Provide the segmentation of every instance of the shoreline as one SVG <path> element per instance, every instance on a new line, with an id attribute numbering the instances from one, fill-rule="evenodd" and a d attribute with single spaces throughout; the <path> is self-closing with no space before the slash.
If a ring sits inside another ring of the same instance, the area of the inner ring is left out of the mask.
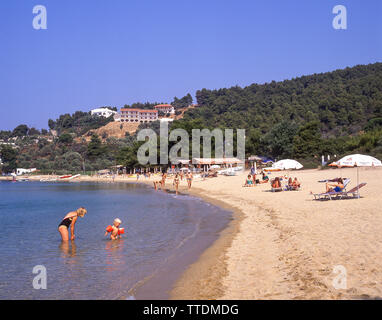
<path id="1" fill-rule="evenodd" d="M 298 191 L 270 192 L 270 184 L 264 184 L 251 188 L 242 188 L 247 172 L 230 177 L 221 176 L 204 180 L 195 179 L 189 192 L 184 180 L 180 183 L 179 192 L 197 197 L 207 202 L 233 212 L 233 216 L 227 227 L 220 231 L 216 240 L 185 271 L 176 281 L 170 293 L 170 299 L 223 299 L 227 300 L 292 299 L 380 299 L 382 295 L 382 261 L 380 251 L 382 243 L 382 217 L 380 213 L 380 183 L 382 176 L 382 168 L 359 168 L 360 181 L 368 184 L 362 189 L 360 199 L 320 201 L 314 201 L 311 193 L 319 193 L 324 191 L 326 185 L 319 180 L 341 177 L 352 179 L 349 190 L 357 185 L 357 171 L 353 168 L 336 169 L 291 171 L 286 174 L 297 177 L 302 184 L 302 189 Z M 336 266 L 345 266 L 347 277 L 347 284 L 345 288 L 336 289 L 333 284 L 336 274 L 334 270 Z M 160 178 L 156 177 L 148 179 L 141 177 L 138 182 L 134 178 L 116 179 L 115 182 L 144 183 L 153 187 L 152 181 Z M 172 179 L 168 179 L 165 189 L 173 191 Z M 98 179 L 90 178 L 85 181 L 98 181 L 111 183 L 111 179 Z M 271 176 L 284 174 L 275 172 Z"/>
<path id="2" fill-rule="evenodd" d="M 232 212 L 232 217 L 226 228 L 220 231 L 217 239 L 201 254 L 196 262 L 188 266 L 187 269 L 176 282 L 170 294 L 170 299 L 175 300 L 217 300 L 223 296 L 225 289 L 223 285 L 223 278 L 228 274 L 227 263 L 227 259 L 226 254 L 228 249 L 231 245 L 234 238 L 239 232 L 241 223 L 245 217 L 242 211 L 228 204 L 221 200 L 205 195 L 201 189 L 195 188 L 188 191 L 189 194 L 199 198 L 206 202 Z"/>

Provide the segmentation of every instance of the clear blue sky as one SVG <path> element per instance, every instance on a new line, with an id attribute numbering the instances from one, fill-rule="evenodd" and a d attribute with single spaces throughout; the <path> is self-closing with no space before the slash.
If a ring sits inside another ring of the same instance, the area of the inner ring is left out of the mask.
<path id="1" fill-rule="evenodd" d="M 382 61 L 382 0 L 278 0 L 112 0 L 0 0 L 0 130 L 11 129 L 21 123 L 40 128 L 47 128 L 48 118 L 55 119 L 61 114 L 108 105 L 119 107 L 137 101 L 158 101 L 171 102 L 174 96 L 181 97 L 189 92 L 194 96 L 196 90 L 204 88 L 210 89 L 289 79 L 297 76 L 329 71 L 343 67 Z M 339 4 L 345 5 L 347 9 L 348 30 L 334 30 L 332 26 L 332 8 Z M 39 4 L 47 6 L 48 30 L 34 30 L 32 26 L 33 15 L 32 8 Z"/>

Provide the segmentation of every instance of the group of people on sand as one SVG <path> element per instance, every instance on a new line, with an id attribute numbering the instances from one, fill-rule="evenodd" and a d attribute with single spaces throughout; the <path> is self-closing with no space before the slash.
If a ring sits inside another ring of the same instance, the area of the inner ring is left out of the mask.
<path id="1" fill-rule="evenodd" d="M 163 191 L 164 189 L 167 177 L 167 173 L 165 171 L 162 175 L 161 180 L 153 182 L 154 188 L 156 190 L 158 190 L 159 186 Z M 184 176 L 183 172 L 179 173 L 176 173 L 173 179 L 173 185 L 175 188 L 176 194 L 178 195 L 179 186 L 181 179 L 182 181 Z M 188 189 L 191 189 L 192 184 L 193 176 L 192 172 L 189 170 L 185 175 L 187 181 Z"/>
<path id="2" fill-rule="evenodd" d="M 267 174 L 263 171 L 261 171 L 259 175 L 260 175 L 261 179 L 257 179 L 257 175 L 255 170 L 252 167 L 250 174 L 248 174 L 247 178 L 244 185 L 242 186 L 247 187 L 252 187 L 256 185 L 257 184 L 263 184 L 269 182 L 269 178 Z"/>
<path id="3" fill-rule="evenodd" d="M 251 168 L 251 172 L 248 175 L 243 186 L 246 187 L 252 187 L 257 185 L 255 184 L 260 184 L 267 183 L 269 182 L 269 178 L 267 174 L 263 171 L 260 173 L 261 177 L 261 179 L 256 179 L 256 173 Z M 296 176 L 293 180 L 292 177 L 289 177 L 285 190 L 298 190 L 301 186 L 301 185 Z M 276 177 L 272 180 L 271 181 L 271 185 L 273 189 L 281 189 L 282 191 L 282 181 L 286 178 L 284 177 Z"/>
<path id="4" fill-rule="evenodd" d="M 75 225 L 79 216 L 82 218 L 86 215 L 87 211 L 84 207 L 79 207 L 76 211 L 72 211 L 67 214 L 63 219 L 59 225 L 58 230 L 61 236 L 63 242 L 69 241 L 69 228 L 70 230 L 70 240 L 73 241 L 75 240 L 75 235 L 74 233 L 75 229 Z M 112 225 L 106 228 L 105 236 L 110 235 L 110 240 L 115 240 L 121 237 L 124 232 L 124 228 L 120 228 L 122 222 L 119 218 L 115 218 Z"/>
<path id="5" fill-rule="evenodd" d="M 295 176 L 294 180 L 291 176 L 290 178 L 289 176 L 288 181 L 285 187 L 285 191 L 296 190 L 298 190 L 301 186 L 301 184 Z M 271 185 L 273 189 L 282 189 L 282 181 L 286 178 L 284 177 L 274 177 L 276 178 L 271 181 Z"/>

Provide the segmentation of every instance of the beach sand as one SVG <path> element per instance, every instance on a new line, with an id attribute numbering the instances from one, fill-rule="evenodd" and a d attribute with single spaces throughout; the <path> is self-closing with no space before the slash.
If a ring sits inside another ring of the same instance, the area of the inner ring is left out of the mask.
<path id="1" fill-rule="evenodd" d="M 302 183 L 302 191 L 269 192 L 269 183 L 251 188 L 242 188 L 247 173 L 232 177 L 220 177 L 194 183 L 194 191 L 220 201 L 239 210 L 243 215 L 240 220 L 239 225 L 231 243 L 227 248 L 216 246 L 215 250 L 224 250 L 223 259 L 220 254 L 214 254 L 219 257 L 215 264 L 225 264 L 224 268 L 216 266 L 217 270 L 223 270 L 221 279 L 213 285 L 221 284 L 220 295 L 209 297 L 219 299 L 373 299 L 382 297 L 382 205 L 381 194 L 382 168 L 359 168 L 360 182 L 368 182 L 361 192 L 361 199 L 322 201 L 314 201 L 310 191 L 317 193 L 325 190 L 325 184 L 317 181 L 342 176 L 352 179 L 348 190 L 356 185 L 357 174 L 355 168 L 348 169 L 310 170 L 290 172 L 290 176 L 296 176 Z M 203 267 L 203 255 L 201 260 L 192 266 L 178 282 L 173 291 L 173 298 L 202 298 L 205 296 L 193 296 L 187 293 L 187 282 L 196 282 L 197 274 Z M 338 279 L 339 274 L 333 272 L 334 266 L 344 266 L 346 271 L 346 289 L 341 289 L 345 282 L 340 282 L 340 288 L 335 289 L 332 282 Z M 273 176 L 281 174 L 275 172 Z"/>
<path id="2" fill-rule="evenodd" d="M 317 193 L 325 191 L 325 184 L 317 181 L 341 176 L 352 179 L 348 190 L 357 184 L 357 172 L 355 168 L 340 169 L 292 171 L 288 173 L 293 177 L 297 177 L 302 184 L 302 189 L 298 191 L 269 192 L 270 184 L 264 184 L 249 188 L 242 188 L 247 172 L 241 173 L 237 176 L 210 178 L 205 180 L 195 179 L 191 191 L 187 190 L 185 178 L 180 184 L 180 192 L 193 194 L 213 203 L 234 211 L 233 219 L 229 227 L 221 232 L 219 239 L 188 269 L 176 283 L 171 293 L 171 299 L 371 299 L 382 298 L 382 201 L 381 197 L 382 179 L 382 168 L 359 168 L 360 182 L 367 182 L 366 186 L 361 189 L 361 199 L 322 201 L 314 201 L 310 191 Z M 332 271 L 337 266 L 343 266 L 346 271 L 346 288 L 335 288 L 333 282 L 340 276 Z M 82 181 L 111 181 L 111 179 L 81 177 Z M 152 184 L 152 180 L 159 180 L 159 176 L 148 179 L 141 177 L 138 182 Z M 117 177 L 115 181 L 137 182 L 135 178 L 127 178 Z M 172 189 L 172 179 L 167 179 L 166 188 Z M 271 176 L 282 175 L 274 172 Z"/>

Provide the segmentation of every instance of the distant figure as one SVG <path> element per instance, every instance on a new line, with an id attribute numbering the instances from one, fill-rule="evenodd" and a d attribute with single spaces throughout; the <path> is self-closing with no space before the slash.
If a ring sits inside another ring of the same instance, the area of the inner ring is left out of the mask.
<path id="1" fill-rule="evenodd" d="M 165 184 L 167 176 L 168 175 L 164 172 L 162 175 L 161 184 L 161 188 L 164 189 Z"/>
<path id="2" fill-rule="evenodd" d="M 59 231 L 62 238 L 62 241 L 68 241 L 69 239 L 69 226 L 71 230 L 71 236 L 70 240 L 74 240 L 75 239 L 74 230 L 75 224 L 77 220 L 78 216 L 79 217 L 83 218 L 87 212 L 87 211 L 83 206 L 75 211 L 69 212 L 64 218 L 61 222 L 58 227 L 58 231 Z"/>
<path id="3" fill-rule="evenodd" d="M 293 181 L 292 186 L 296 189 L 300 188 L 301 187 L 301 183 L 297 180 L 297 177 L 295 177 L 295 179 Z"/>
<path id="4" fill-rule="evenodd" d="M 174 180 L 173 179 L 173 184 L 175 187 L 176 191 L 176 195 L 178 195 L 179 180 L 179 176 L 180 175 L 176 174 Z"/>
<path id="5" fill-rule="evenodd" d="M 188 185 L 188 189 L 192 189 L 191 188 L 193 177 L 192 172 L 189 170 L 186 176 L 187 181 Z"/>
<path id="6" fill-rule="evenodd" d="M 273 180 L 272 184 L 272 188 L 276 189 L 281 188 L 281 184 L 280 179 L 281 178 L 277 177 Z"/>
<path id="7" fill-rule="evenodd" d="M 267 183 L 269 181 L 269 177 L 263 172 L 262 173 L 262 179 L 261 183 Z"/>
<path id="8" fill-rule="evenodd" d="M 242 186 L 247 187 L 251 187 L 255 185 L 253 182 L 252 177 L 250 174 L 247 176 L 247 178 L 244 185 Z"/>

